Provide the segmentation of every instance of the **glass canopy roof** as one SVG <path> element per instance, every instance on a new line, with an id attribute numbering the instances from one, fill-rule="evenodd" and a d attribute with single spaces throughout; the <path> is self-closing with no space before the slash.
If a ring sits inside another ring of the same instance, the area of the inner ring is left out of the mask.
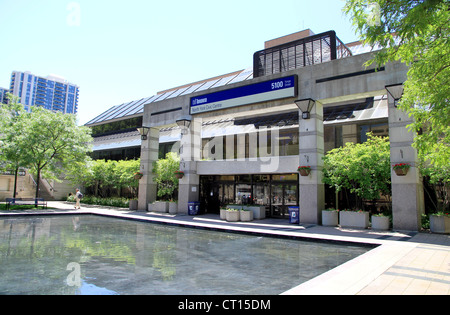
<path id="1" fill-rule="evenodd" d="M 139 114 L 143 114 L 145 105 L 167 99 L 185 95 L 204 90 L 252 79 L 253 77 L 253 68 L 249 68 L 240 72 L 229 75 L 219 79 L 215 78 L 199 83 L 195 83 L 189 86 L 185 86 L 146 98 L 114 106 L 109 109 L 88 122 L 84 125 L 90 125 L 102 123 L 110 120 L 122 118 Z"/>

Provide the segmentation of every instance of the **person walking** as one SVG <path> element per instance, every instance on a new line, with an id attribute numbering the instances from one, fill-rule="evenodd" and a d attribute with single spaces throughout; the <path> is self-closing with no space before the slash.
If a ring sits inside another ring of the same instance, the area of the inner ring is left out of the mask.
<path id="1" fill-rule="evenodd" d="M 80 201 L 83 196 L 79 189 L 76 189 L 75 199 L 76 201 L 75 209 L 80 209 Z"/>

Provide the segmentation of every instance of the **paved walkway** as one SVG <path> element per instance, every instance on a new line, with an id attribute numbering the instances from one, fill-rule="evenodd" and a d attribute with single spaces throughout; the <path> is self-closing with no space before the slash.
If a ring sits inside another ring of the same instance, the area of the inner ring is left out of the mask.
<path id="1" fill-rule="evenodd" d="M 0 212 L 0 218 L 5 215 L 42 214 L 94 214 L 159 223 L 198 227 L 235 232 L 253 233 L 276 236 L 303 238 L 308 240 L 359 243 L 377 247 L 358 257 L 288 291 L 282 294 L 291 295 L 308 295 L 312 294 L 327 295 L 437 295 L 450 295 L 450 235 L 410 232 L 377 232 L 370 230 L 355 230 L 327 227 L 316 225 L 292 225 L 286 220 L 268 219 L 249 222 L 232 223 L 223 221 L 216 215 L 203 215 L 197 216 L 175 215 L 131 211 L 124 209 L 89 206 L 83 206 L 81 210 L 74 210 L 73 205 L 62 202 L 49 202 L 49 207 L 55 208 L 41 211 L 20 211 Z"/>

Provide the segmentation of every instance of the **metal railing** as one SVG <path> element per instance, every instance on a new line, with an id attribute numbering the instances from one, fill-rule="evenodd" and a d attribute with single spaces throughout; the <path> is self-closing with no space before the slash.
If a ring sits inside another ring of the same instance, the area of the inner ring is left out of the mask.
<path id="1" fill-rule="evenodd" d="M 340 59 L 352 56 L 350 49 L 346 47 L 344 43 L 337 37 L 335 31 L 331 31 L 316 35 L 305 38 L 270 48 L 259 51 L 254 54 L 254 77 L 257 77 L 274 74 L 296 69 L 337 59 Z"/>

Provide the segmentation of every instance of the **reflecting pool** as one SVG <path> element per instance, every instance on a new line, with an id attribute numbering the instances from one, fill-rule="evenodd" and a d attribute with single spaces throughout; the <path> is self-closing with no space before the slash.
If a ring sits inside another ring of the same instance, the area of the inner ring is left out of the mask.
<path id="1" fill-rule="evenodd" d="M 181 294 L 186 295 L 238 294 L 243 295 L 262 294 L 279 294 L 366 252 L 369 248 L 246 235 L 162 225 L 89 215 L 71 216 L 65 216 L 8 218 L 0 220 L 0 294 Z"/>

